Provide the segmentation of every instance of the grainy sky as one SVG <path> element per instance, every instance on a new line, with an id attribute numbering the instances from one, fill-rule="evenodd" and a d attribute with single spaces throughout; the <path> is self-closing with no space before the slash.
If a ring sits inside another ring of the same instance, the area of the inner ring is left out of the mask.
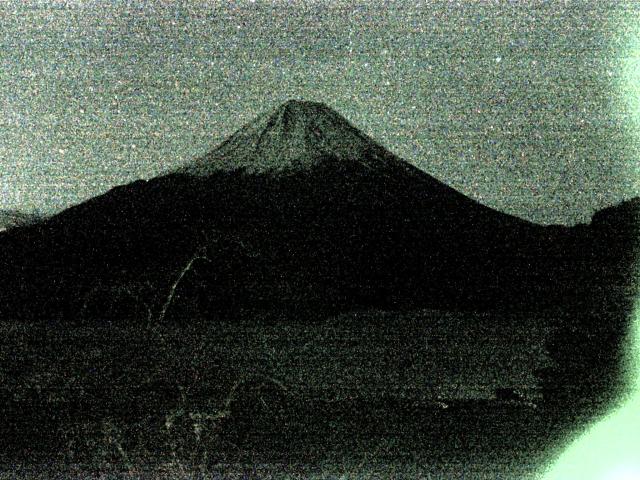
<path id="1" fill-rule="evenodd" d="M 487 2 L 404 1 L 355 3 L 346 1 L 282 2 L 1 0 L 0 11 L 0 208 L 53 211 L 138 178 L 149 178 L 207 152 L 253 116 L 291 97 L 324 101 L 400 156 L 468 195 L 488 205 L 541 223 L 572 223 L 588 220 L 593 210 L 640 193 L 634 173 L 640 160 L 639 103 L 627 101 L 639 88 L 628 83 L 638 62 L 640 4 L 631 1 L 551 2 Z"/>

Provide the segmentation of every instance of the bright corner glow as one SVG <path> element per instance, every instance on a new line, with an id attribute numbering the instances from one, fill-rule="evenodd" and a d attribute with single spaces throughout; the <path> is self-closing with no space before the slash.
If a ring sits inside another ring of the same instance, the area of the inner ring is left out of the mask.
<path id="1" fill-rule="evenodd" d="M 617 411 L 596 425 L 567 449 L 549 473 L 545 476 L 545 480 L 640 480 L 640 398 L 637 394 L 634 398 Z"/>
<path id="2" fill-rule="evenodd" d="M 545 480 L 640 480 L 640 348 L 640 300 L 637 301 L 628 342 L 629 346 L 625 367 L 629 375 L 628 380 L 630 395 L 628 400 L 619 408 L 603 420 L 592 427 L 566 450 L 545 477 Z"/>

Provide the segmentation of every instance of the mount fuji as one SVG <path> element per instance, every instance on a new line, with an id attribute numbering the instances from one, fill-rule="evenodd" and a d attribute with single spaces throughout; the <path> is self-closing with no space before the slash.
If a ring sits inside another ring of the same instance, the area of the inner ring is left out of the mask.
<path id="1" fill-rule="evenodd" d="M 160 177 L 114 188 L 107 193 L 70 208 L 39 224 L 13 230 L 0 236 L 1 281 L 0 303 L 5 314 L 21 317 L 72 316 L 86 305 L 87 296 L 99 289 L 125 288 L 148 305 L 158 305 L 181 268 L 199 251 L 206 260 L 198 263 L 181 285 L 181 303 L 207 315 L 222 311 L 289 309 L 342 311 L 357 308 L 441 308 L 445 309 L 546 308 L 570 298 L 583 303 L 598 284 L 591 273 L 603 247 L 609 252 L 606 262 L 615 277 L 635 232 L 605 237 L 622 247 L 618 256 L 596 239 L 604 238 L 596 224 L 573 227 L 541 226 L 497 211 L 476 202 L 394 155 L 323 103 L 290 100 L 250 122 L 209 153 Z M 599 216 L 597 224 L 634 225 L 629 216 L 637 208 L 611 209 Z"/>
<path id="2" fill-rule="evenodd" d="M 264 113 L 237 131 L 218 147 L 203 157 L 177 171 L 192 175 L 205 176 L 221 170 L 231 171 L 241 169 L 250 174 L 278 174 L 315 168 L 328 158 L 355 165 L 375 172 L 391 168 L 404 168 L 405 163 L 394 156 L 356 128 L 334 110 L 322 103 L 316 102 L 289 100 L 272 111 Z"/>

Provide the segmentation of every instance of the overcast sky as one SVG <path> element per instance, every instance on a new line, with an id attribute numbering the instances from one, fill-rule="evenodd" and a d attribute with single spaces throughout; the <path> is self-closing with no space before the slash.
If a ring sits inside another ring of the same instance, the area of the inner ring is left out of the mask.
<path id="1" fill-rule="evenodd" d="M 490 206 L 542 223 L 573 223 L 587 220 L 595 209 L 640 193 L 635 176 L 639 163 L 638 102 L 628 101 L 639 86 L 630 82 L 639 56 L 639 2 L 405 2 L 299 2 L 294 4 L 255 2 L 2 0 L 0 10 L 0 208 L 57 210 L 138 178 L 149 178 L 207 152 L 253 116 L 291 97 L 324 101 L 395 153 L 466 194 Z"/>

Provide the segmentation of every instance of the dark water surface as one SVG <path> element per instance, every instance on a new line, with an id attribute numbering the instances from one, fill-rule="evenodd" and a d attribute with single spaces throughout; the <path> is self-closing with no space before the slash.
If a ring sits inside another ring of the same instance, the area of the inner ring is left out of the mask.
<path id="1" fill-rule="evenodd" d="M 191 478 L 204 472 L 211 478 L 336 478 L 532 478 L 551 457 L 567 430 L 567 416 L 544 404 L 538 392 L 534 370 L 547 364 L 543 344 L 555 319 L 552 314 L 478 314 L 423 311 L 411 313 L 359 312 L 327 318 L 278 318 L 269 316 L 229 319 L 189 326 L 96 325 L 70 328 L 50 325 L 2 324 L 2 395 L 5 408 L 2 441 L 2 478 L 109 478 L 108 474 L 144 478 Z M 495 389 L 511 387 L 521 393 L 520 398 L 496 400 Z M 586 418 L 572 420 L 572 426 L 588 422 Z"/>

